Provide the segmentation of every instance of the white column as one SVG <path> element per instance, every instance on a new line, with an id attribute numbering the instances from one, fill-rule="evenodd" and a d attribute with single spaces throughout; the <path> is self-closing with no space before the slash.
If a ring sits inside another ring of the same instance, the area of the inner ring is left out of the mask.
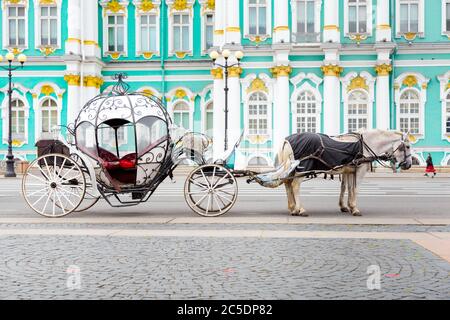
<path id="1" fill-rule="evenodd" d="M 239 0 L 226 0 L 226 22 L 225 37 L 226 43 L 230 44 L 233 43 L 237 45 L 241 43 L 240 20 L 240 9 Z"/>
<path id="2" fill-rule="evenodd" d="M 324 19 L 323 42 L 332 42 L 336 43 L 340 42 L 339 16 L 339 0 L 324 0 Z"/>
<path id="3" fill-rule="evenodd" d="M 376 83 L 376 127 L 379 129 L 386 130 L 390 129 L 390 93 L 389 78 L 389 74 L 392 69 L 390 64 L 381 64 L 374 67 L 378 75 Z"/>
<path id="4" fill-rule="evenodd" d="M 241 121 L 241 98 L 240 75 L 243 70 L 239 67 L 233 67 L 229 69 L 229 76 L 228 83 L 229 87 L 228 98 L 228 148 L 232 148 L 239 138 L 241 133 L 241 129 L 240 125 Z"/>
<path id="5" fill-rule="evenodd" d="M 82 17 L 83 21 L 83 27 L 84 53 L 86 57 L 92 57 L 94 56 L 100 58 L 100 50 L 98 44 L 98 5 L 97 1 L 89 1 L 83 0 L 83 13 Z"/>
<path id="6" fill-rule="evenodd" d="M 69 0 L 68 3 L 68 12 L 69 12 L 67 21 L 68 31 L 68 39 L 66 42 L 65 50 L 66 54 L 80 54 L 80 47 L 81 31 L 80 27 L 82 22 L 81 19 L 80 0 Z"/>
<path id="7" fill-rule="evenodd" d="M 213 151 L 213 159 L 217 159 L 223 154 L 224 150 L 224 116 L 225 118 L 224 109 L 224 88 L 223 73 L 221 68 L 211 70 L 214 78 L 213 99 Z"/>
<path id="8" fill-rule="evenodd" d="M 225 28 L 225 10 L 223 9 L 225 6 L 225 1 L 227 0 L 216 0 L 215 3 L 215 12 L 214 21 L 215 25 L 214 36 L 214 46 L 218 47 L 222 46 L 224 42 Z"/>
<path id="9" fill-rule="evenodd" d="M 273 9 L 274 13 L 274 28 L 273 33 L 274 43 L 280 43 L 282 42 L 286 43 L 290 42 L 290 33 L 288 25 L 288 0 L 280 0 L 275 2 L 276 4 Z"/>
<path id="10" fill-rule="evenodd" d="M 77 117 L 81 107 L 80 100 L 80 95 L 79 76 L 75 75 L 69 75 L 65 77 L 65 78 L 68 83 L 67 98 L 67 124 L 74 124 L 75 120 Z"/>
<path id="11" fill-rule="evenodd" d="M 273 124 L 273 151 L 277 152 L 282 143 L 289 134 L 289 127 L 290 129 L 289 121 L 290 117 L 289 110 L 289 75 L 291 71 L 291 67 L 285 66 L 279 66 L 272 69 L 273 76 L 276 77 L 274 100 Z"/>
<path id="12" fill-rule="evenodd" d="M 323 103 L 324 125 L 324 133 L 330 135 L 336 135 L 341 133 L 340 126 L 340 85 L 339 76 L 342 71 L 342 68 L 336 65 L 327 65 L 322 67 L 322 71 L 324 72 L 324 84 L 323 89 L 324 95 Z"/>
<path id="13" fill-rule="evenodd" d="M 376 13 L 377 15 L 376 38 L 376 42 L 391 42 L 391 35 L 390 16 L 390 9 L 389 0 L 377 0 L 377 9 Z"/>

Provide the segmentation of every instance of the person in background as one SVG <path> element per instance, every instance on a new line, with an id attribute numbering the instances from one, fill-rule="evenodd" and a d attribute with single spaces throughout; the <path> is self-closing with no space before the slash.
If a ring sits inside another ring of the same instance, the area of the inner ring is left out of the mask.
<path id="1" fill-rule="evenodd" d="M 433 179 L 436 175 L 436 168 L 435 170 L 433 162 L 430 152 L 426 160 L 426 169 L 425 176 L 430 176 L 427 174 L 432 174 L 431 178 L 432 177 Z"/>

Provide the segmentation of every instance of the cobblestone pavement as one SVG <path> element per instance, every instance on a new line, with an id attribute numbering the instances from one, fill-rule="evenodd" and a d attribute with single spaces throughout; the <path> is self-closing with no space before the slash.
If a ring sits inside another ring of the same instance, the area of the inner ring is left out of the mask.
<path id="1" fill-rule="evenodd" d="M 35 299 L 81 299 L 85 298 L 142 299 L 450 299 L 450 264 L 418 245 L 408 240 L 324 239 L 193 238 L 189 237 L 165 238 L 72 236 L 0 236 L 0 243 L 0 299 L 28 298 Z M 381 290 L 368 290 L 366 284 L 368 278 L 367 269 L 369 265 L 379 265 L 381 272 Z M 81 289 L 69 290 L 67 286 L 67 268 L 73 265 L 80 268 Z"/>
<path id="2" fill-rule="evenodd" d="M 255 223 L 229 223 L 225 224 L 215 223 L 208 224 L 196 223 L 187 224 L 181 223 L 155 223 L 151 224 L 145 223 L 104 223 L 100 224 L 78 223 L 55 223 L 50 223 L 30 224 L 26 223 L 6 224 L 0 223 L 0 229 L 58 229 L 143 229 L 147 230 L 152 229 L 177 230 L 221 230 L 225 229 L 234 230 L 246 230 L 250 229 L 261 230 L 305 231 L 341 231 L 364 232 L 450 232 L 450 225 L 363 225 L 345 224 L 341 225 L 331 224 L 271 224 L 265 223 L 261 224 Z"/>

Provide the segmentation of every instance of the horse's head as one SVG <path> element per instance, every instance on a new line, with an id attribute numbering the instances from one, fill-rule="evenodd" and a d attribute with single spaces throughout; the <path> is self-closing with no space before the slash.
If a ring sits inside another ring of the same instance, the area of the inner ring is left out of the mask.
<path id="1" fill-rule="evenodd" d="M 396 141 L 393 146 L 393 152 L 392 156 L 396 163 L 398 163 L 398 167 L 403 170 L 407 170 L 411 168 L 412 164 L 411 143 L 411 139 L 414 139 L 414 137 L 410 135 L 405 133 L 400 133 L 401 138 Z"/>

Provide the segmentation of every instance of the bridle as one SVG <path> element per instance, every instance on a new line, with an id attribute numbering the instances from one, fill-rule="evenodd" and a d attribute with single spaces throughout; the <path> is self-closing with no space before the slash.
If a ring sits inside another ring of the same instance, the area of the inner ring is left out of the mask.
<path id="1" fill-rule="evenodd" d="M 371 156 L 364 156 L 360 158 L 358 162 L 376 162 L 385 168 L 391 168 L 391 167 L 382 162 L 390 162 L 395 165 L 396 161 L 395 153 L 398 151 L 402 151 L 404 153 L 404 157 L 403 161 L 398 164 L 397 169 L 405 165 L 408 159 L 412 157 L 411 152 L 408 156 L 407 151 L 406 142 L 403 134 L 402 137 L 401 142 L 396 148 L 392 147 L 392 152 L 387 152 L 381 155 L 377 155 L 373 149 L 364 141 L 362 134 L 358 134 L 360 142 L 363 148 L 363 154 L 365 149 Z"/>

